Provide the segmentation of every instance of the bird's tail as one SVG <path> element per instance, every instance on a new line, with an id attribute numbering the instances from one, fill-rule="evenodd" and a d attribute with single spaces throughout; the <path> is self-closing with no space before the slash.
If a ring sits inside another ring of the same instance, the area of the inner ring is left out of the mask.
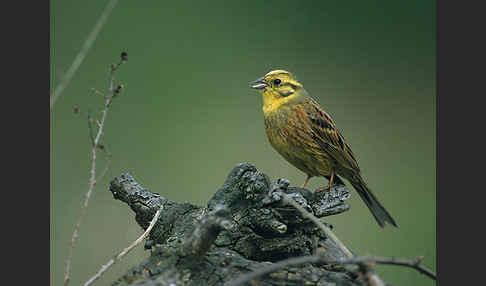
<path id="1" fill-rule="evenodd" d="M 385 226 L 385 221 L 396 227 L 398 227 L 395 221 L 387 210 L 383 206 L 368 187 L 360 175 L 355 175 L 351 181 L 351 183 L 367 206 L 373 215 L 377 222 L 382 228 Z"/>

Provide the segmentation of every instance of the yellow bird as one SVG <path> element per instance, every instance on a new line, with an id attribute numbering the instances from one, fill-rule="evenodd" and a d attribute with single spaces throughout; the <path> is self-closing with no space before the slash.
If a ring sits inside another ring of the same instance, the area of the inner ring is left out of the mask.
<path id="1" fill-rule="evenodd" d="M 290 72 L 283 70 L 274 70 L 251 83 L 251 87 L 260 91 L 263 98 L 264 123 L 267 136 L 274 149 L 293 165 L 308 175 L 301 188 L 305 188 L 310 178 L 316 176 L 322 176 L 328 178 L 329 184 L 325 187 L 319 188 L 315 191 L 320 191 L 330 189 L 334 182 L 343 183 L 337 174 L 347 179 L 354 187 L 373 215 L 380 227 L 384 227 L 386 221 L 396 227 L 396 222 L 367 186 L 360 174 L 360 170 L 356 159 L 349 145 L 345 140 L 332 119 L 319 105 L 316 101 L 309 97 L 306 91 Z"/>

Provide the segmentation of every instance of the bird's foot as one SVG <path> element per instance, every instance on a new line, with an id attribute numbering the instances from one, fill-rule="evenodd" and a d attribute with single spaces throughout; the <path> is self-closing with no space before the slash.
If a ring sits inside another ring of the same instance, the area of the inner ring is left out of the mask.
<path id="1" fill-rule="evenodd" d="M 329 192 L 331 189 L 332 185 L 330 182 L 327 186 L 318 188 L 314 191 L 317 192 L 319 192 L 328 190 Z"/>
<path id="2" fill-rule="evenodd" d="M 307 175 L 307 176 L 304 182 L 301 187 L 302 189 L 306 189 L 305 188 L 311 177 L 312 176 Z"/>
<path id="3" fill-rule="evenodd" d="M 333 169 L 331 169 L 331 173 L 328 179 L 329 179 L 329 183 L 328 184 L 326 187 L 323 187 L 316 189 L 316 192 L 320 192 L 326 190 L 332 191 L 331 190 L 332 185 L 333 187 L 334 179 L 334 174 L 335 174 Z"/>

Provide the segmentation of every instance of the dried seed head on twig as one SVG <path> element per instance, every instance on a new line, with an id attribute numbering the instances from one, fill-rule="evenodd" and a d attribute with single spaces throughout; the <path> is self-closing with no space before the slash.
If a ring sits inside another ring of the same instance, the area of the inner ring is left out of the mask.
<path id="1" fill-rule="evenodd" d="M 124 84 L 118 84 L 114 91 L 115 94 L 118 94 L 124 86 L 122 85 Z"/>
<path id="2" fill-rule="evenodd" d="M 122 62 L 126 62 L 127 60 L 127 55 L 128 57 L 127 52 L 123 51 L 121 54 L 121 60 Z"/>

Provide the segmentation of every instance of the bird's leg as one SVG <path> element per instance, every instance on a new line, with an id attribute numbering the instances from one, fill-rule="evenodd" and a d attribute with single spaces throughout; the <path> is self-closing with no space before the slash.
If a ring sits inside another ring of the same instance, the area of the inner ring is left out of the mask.
<path id="1" fill-rule="evenodd" d="M 307 175 L 307 177 L 301 187 L 301 188 L 305 188 L 311 177 L 310 175 Z"/>
<path id="2" fill-rule="evenodd" d="M 334 176 L 335 172 L 334 174 L 334 169 L 331 169 L 330 171 L 330 175 L 329 182 L 327 186 L 316 189 L 316 192 L 318 192 L 326 190 L 330 190 L 333 184 Z"/>

